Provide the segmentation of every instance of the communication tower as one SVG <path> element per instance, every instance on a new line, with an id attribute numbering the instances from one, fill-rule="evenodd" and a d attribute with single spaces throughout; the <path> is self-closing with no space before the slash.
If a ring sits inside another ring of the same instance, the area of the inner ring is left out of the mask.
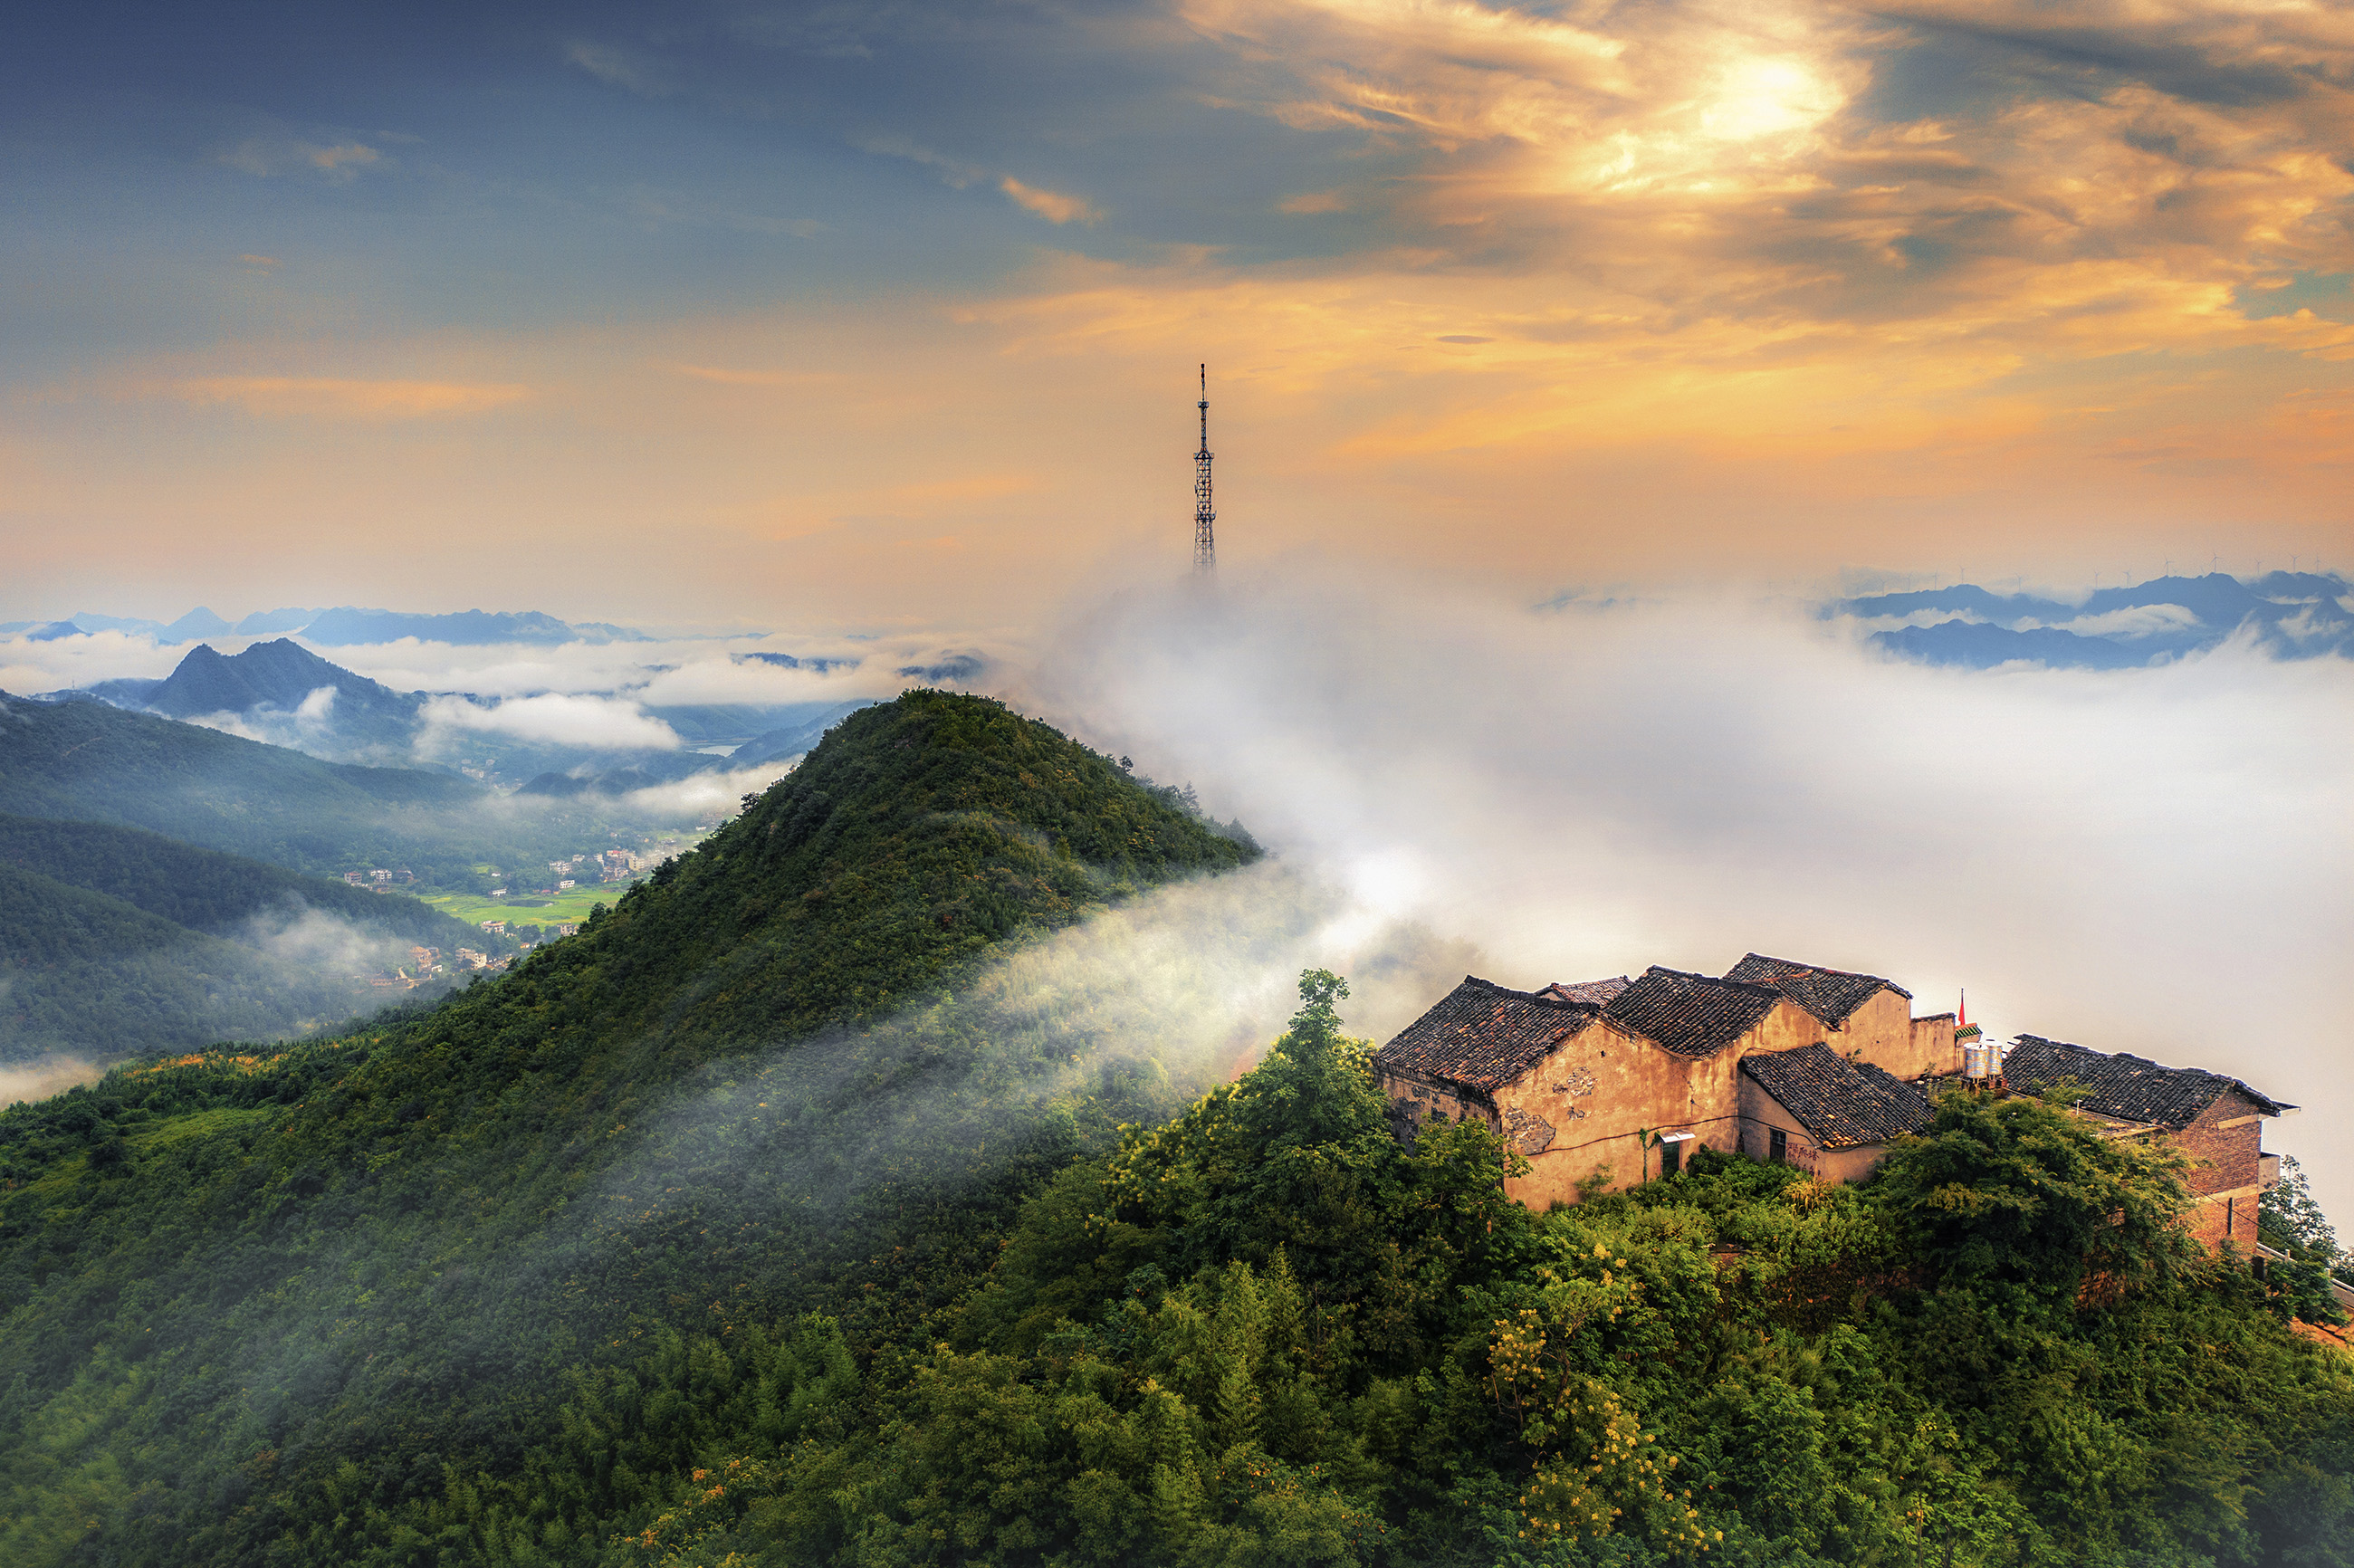
<path id="1" fill-rule="evenodd" d="M 1206 364 L 1201 366 L 1201 399 L 1198 406 L 1202 430 L 1196 459 L 1193 567 L 1197 576 L 1214 575 L 1215 566 L 1214 527 L 1215 514 L 1213 503 L 1212 477 L 1213 456 L 1207 445 L 1206 422 L 1208 404 L 1206 394 Z"/>

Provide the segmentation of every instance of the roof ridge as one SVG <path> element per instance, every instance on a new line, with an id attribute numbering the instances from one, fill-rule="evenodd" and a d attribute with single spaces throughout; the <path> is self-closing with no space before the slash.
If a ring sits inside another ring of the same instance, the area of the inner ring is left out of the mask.
<path id="1" fill-rule="evenodd" d="M 1732 980 L 1723 976 L 1711 975 L 1699 971 L 1684 971 L 1656 964 L 1647 967 L 1645 976 L 1659 974 L 1753 992 L 1781 1000 L 1785 993 L 1777 987 L 1758 982 Z"/>
<path id="2" fill-rule="evenodd" d="M 2235 1090 L 2274 1115 L 2299 1108 L 2287 1102 L 2279 1101 L 2232 1075 L 2200 1066 L 2174 1066 L 2127 1052 L 2106 1052 L 2076 1044 L 2023 1033 L 2014 1037 L 2006 1054 L 2006 1075 L 2025 1075 L 2030 1065 L 2022 1061 L 2014 1067 L 2010 1061 L 2020 1047 L 2038 1047 L 2054 1051 L 2076 1053 L 2104 1064 L 2129 1065 L 2126 1070 L 2137 1075 L 2145 1070 L 2180 1083 L 2188 1081 L 2216 1087 L 2202 1106 L 2227 1090 Z M 2078 1077 L 2098 1099 L 2105 1086 Z M 2066 1075 L 2057 1075 L 2050 1082 L 2070 1081 Z M 2122 1111 L 2104 1111 L 2099 1114 L 2125 1115 Z"/>
<path id="3" fill-rule="evenodd" d="M 1464 982 L 1477 985 L 1486 990 L 1543 1006 L 1598 1012 L 1602 1010 L 1597 1004 L 1571 1001 L 1547 995 L 1541 991 L 1523 991 L 1474 976 L 1467 974 Z"/>

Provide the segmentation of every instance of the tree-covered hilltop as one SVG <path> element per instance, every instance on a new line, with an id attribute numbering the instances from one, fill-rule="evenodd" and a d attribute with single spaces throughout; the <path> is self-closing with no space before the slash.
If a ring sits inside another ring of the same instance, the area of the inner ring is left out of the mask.
<path id="1" fill-rule="evenodd" d="M 557 1425 L 570 1378 L 629 1362 L 648 1336 L 791 1321 L 822 1308 L 863 1349 L 895 1341 L 986 1269 L 1019 1202 L 1076 1155 L 1114 1146 L 1120 1121 L 1165 1116 L 1199 1086 L 1093 1028 L 1088 998 L 1012 984 L 993 962 L 1136 888 L 1245 864 L 1257 853 L 1167 802 L 1104 758 L 986 700 L 919 692 L 853 716 L 792 776 L 570 938 L 444 1003 L 344 1038 L 285 1049 L 195 1053 L 119 1069 L 93 1088 L 0 1114 L 0 1291 L 11 1379 L 0 1394 L 0 1562 L 49 1563 L 98 1549 L 126 1562 L 337 1561 L 365 1545 L 320 1536 L 323 1499 L 362 1484 L 379 1510 L 441 1499 L 451 1473 L 511 1477 Z"/>
<path id="2" fill-rule="evenodd" d="M 2179 1160 L 2100 1135 L 2055 1101 L 1954 1096 L 1869 1185 L 1845 1188 L 1711 1151 L 1678 1175 L 1542 1215 L 1503 1199 L 1498 1179 L 1513 1154 L 1475 1123 L 1394 1143 L 1361 1043 L 1341 1036 L 1334 977 L 1307 976 L 1302 1011 L 1257 1069 L 1104 1157 L 1066 1166 L 1029 1202 L 987 1276 L 916 1331 L 864 1356 L 824 1315 L 653 1334 L 627 1362 L 583 1371 L 547 1438 L 505 1476 L 453 1470 L 440 1498 L 380 1509 L 360 1481 L 313 1502 L 306 1551 L 364 1563 L 878 1565 L 1422 1564 L 1484 1568 L 1842 1563 L 2319 1565 L 2354 1561 L 2354 1356 L 2292 1323 L 2298 1299 L 2187 1240 Z"/>

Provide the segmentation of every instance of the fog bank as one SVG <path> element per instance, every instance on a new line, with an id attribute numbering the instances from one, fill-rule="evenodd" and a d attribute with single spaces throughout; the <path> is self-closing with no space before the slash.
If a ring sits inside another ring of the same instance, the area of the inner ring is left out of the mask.
<path id="1" fill-rule="evenodd" d="M 2329 1131 L 2354 1105 L 2354 1079 L 2324 1004 L 2348 937 L 2354 870 L 2354 665 L 2336 659 L 2279 663 L 2239 643 L 2156 670 L 1971 672 L 1901 663 L 1867 652 L 1854 630 L 1741 601 L 1582 604 L 1549 610 L 1371 576 L 1304 584 L 1227 578 L 1215 592 L 1137 593 L 1077 612 L 1033 668 L 1002 689 L 1010 700 L 1163 780 L 1194 782 L 1213 813 L 1235 814 L 1288 862 L 1348 887 L 1366 918 L 1412 919 L 1489 951 L 1488 977 L 1518 987 L 1640 970 L 1649 962 L 1719 973 L 1748 949 L 1886 975 L 1914 992 L 1916 1012 L 1946 1011 L 1967 986 L 1972 1016 L 2004 1038 L 2023 1031 L 2232 1074 L 2306 1109 L 2267 1129 L 2268 1146 L 2299 1155 L 2335 1213 L 2354 1224 L 2354 1160 Z"/>

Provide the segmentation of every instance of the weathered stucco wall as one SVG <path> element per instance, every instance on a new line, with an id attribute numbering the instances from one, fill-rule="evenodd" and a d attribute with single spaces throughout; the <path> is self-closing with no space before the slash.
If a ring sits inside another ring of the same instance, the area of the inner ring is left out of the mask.
<path id="1" fill-rule="evenodd" d="M 1377 1082 L 1391 1105 L 1394 1128 L 1402 1120 L 1417 1131 L 1429 1123 L 1479 1119 L 1493 1126 L 1498 1118 L 1488 1102 L 1448 1085 L 1437 1084 L 1413 1075 L 1389 1070 L 1377 1070 Z"/>
<path id="2" fill-rule="evenodd" d="M 1904 1059 L 1909 1065 L 1900 1067 L 1894 1060 L 1866 1056 L 1898 1077 L 1909 1079 L 1934 1073 L 1942 1075 L 1960 1074 L 1964 1065 L 1963 1051 L 1956 1037 L 1956 1016 L 1948 1013 L 1908 1020 L 1909 1048 Z"/>
<path id="3" fill-rule="evenodd" d="M 1780 1001 L 1748 1032 L 1725 1047 L 1723 1054 L 1736 1059 L 1753 1052 L 1774 1052 L 1801 1047 L 1827 1039 L 1844 1040 L 1844 1035 L 1832 1035 L 1816 1017 L 1796 1002 Z"/>
<path id="4" fill-rule="evenodd" d="M 1946 1013 L 1916 1020 L 1911 1015 L 1909 1001 L 1892 990 L 1882 989 L 1857 1008 L 1839 1028 L 1820 1034 L 1843 1057 L 1859 1055 L 1900 1078 L 1912 1079 L 1927 1073 L 1959 1072 L 1960 1055 L 1953 1042 L 1954 1015 Z"/>
<path id="5" fill-rule="evenodd" d="M 1786 1162 L 1822 1179 L 1836 1181 L 1854 1181 L 1867 1176 L 1886 1157 L 1887 1146 L 1878 1144 L 1835 1150 L 1821 1150 L 1802 1128 L 1797 1118 L 1753 1079 L 1743 1077 L 1740 1086 L 1740 1121 L 1741 1152 L 1762 1162 L 1770 1157 L 1772 1130 L 1779 1128 L 1787 1138 Z"/>
<path id="6" fill-rule="evenodd" d="M 1739 1143 L 1739 1059 L 1752 1050 L 1793 1048 L 1822 1038 L 1819 1022 L 1795 1003 L 1780 1002 L 1748 1033 L 1705 1059 L 1686 1058 L 1601 1022 L 1590 1025 L 1495 1097 L 1500 1129 L 1531 1159 L 1529 1174 L 1507 1181 L 1507 1192 L 1533 1208 L 1575 1201 L 1578 1183 L 1607 1168 L 1607 1191 L 1626 1188 L 1659 1173 L 1659 1151 L 1642 1147 L 1638 1130 L 1691 1132 L 1685 1158 L 1702 1146 L 1733 1152 Z"/>

